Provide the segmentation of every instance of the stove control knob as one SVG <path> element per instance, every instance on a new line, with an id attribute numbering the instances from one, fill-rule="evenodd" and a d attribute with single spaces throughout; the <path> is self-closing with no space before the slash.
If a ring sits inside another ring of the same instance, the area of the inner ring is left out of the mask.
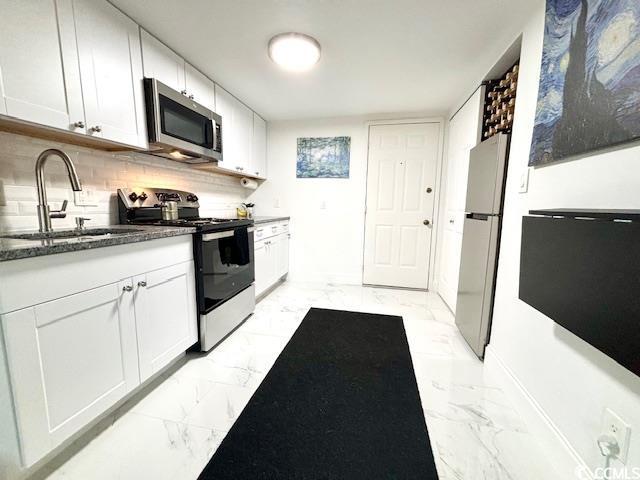
<path id="1" fill-rule="evenodd" d="M 138 199 L 142 201 L 140 202 L 144 202 L 148 197 L 146 193 L 144 192 L 143 192 L 139 195 Z"/>
<path id="2" fill-rule="evenodd" d="M 133 192 L 129 195 L 129 199 L 133 202 L 137 201 L 139 197 L 138 196 L 135 192 Z"/>
<path id="3" fill-rule="evenodd" d="M 187 194 L 186 200 L 189 202 L 196 202 L 198 201 L 198 197 L 197 196 L 193 194 L 189 194 L 188 196 Z"/>

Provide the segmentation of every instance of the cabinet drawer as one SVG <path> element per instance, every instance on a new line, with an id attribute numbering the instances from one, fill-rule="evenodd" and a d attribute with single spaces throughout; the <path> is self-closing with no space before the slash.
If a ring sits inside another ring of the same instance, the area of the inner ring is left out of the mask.
<path id="1" fill-rule="evenodd" d="M 254 241 L 258 241 L 266 239 L 280 234 L 289 232 L 289 220 L 284 222 L 276 222 L 261 224 L 256 227 L 254 234 Z"/>

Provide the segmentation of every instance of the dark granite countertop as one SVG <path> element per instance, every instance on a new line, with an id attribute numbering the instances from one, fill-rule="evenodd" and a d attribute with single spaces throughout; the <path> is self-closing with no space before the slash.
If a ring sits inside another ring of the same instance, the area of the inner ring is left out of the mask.
<path id="1" fill-rule="evenodd" d="M 194 233 L 196 228 L 186 227 L 178 227 L 122 225 L 104 227 L 87 228 L 88 232 L 107 229 L 112 230 L 121 230 L 123 233 L 113 233 L 104 235 L 80 236 L 69 238 L 49 238 L 42 240 L 5 238 L 8 236 L 21 235 L 37 232 L 9 232 L 0 234 L 0 262 L 47 255 L 127 244 Z"/>
<path id="2" fill-rule="evenodd" d="M 254 216 L 253 218 L 255 226 L 256 225 L 280 221 L 290 220 L 290 216 Z"/>

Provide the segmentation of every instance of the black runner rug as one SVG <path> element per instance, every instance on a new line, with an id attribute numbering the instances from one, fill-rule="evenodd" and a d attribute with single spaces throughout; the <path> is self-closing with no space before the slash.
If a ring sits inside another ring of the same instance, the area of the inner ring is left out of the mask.
<path id="1" fill-rule="evenodd" d="M 407 341 L 401 317 L 319 309 L 311 309 L 200 476 L 200 480 L 301 479 L 411 479 L 430 480 L 438 478 L 431 449 Z"/>

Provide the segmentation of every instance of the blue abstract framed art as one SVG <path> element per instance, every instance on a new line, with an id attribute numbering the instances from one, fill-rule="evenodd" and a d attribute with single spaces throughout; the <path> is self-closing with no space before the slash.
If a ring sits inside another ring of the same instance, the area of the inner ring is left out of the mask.
<path id="1" fill-rule="evenodd" d="M 351 138 L 344 136 L 342 137 L 323 137 L 301 138 L 297 138 L 297 155 L 296 174 L 297 178 L 349 178 L 350 160 L 350 152 Z"/>

